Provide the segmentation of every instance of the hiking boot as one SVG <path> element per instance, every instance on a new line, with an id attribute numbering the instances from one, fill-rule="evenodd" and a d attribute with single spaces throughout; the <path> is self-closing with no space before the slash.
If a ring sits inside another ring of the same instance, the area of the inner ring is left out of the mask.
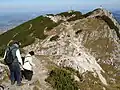
<path id="1" fill-rule="evenodd" d="M 11 85 L 14 85 L 15 83 L 15 81 L 11 81 Z"/>
<path id="2" fill-rule="evenodd" d="M 17 82 L 17 86 L 23 86 L 23 83 L 19 83 L 19 85 Z"/>
<path id="3" fill-rule="evenodd" d="M 28 83 L 28 80 L 23 80 L 22 83 Z"/>

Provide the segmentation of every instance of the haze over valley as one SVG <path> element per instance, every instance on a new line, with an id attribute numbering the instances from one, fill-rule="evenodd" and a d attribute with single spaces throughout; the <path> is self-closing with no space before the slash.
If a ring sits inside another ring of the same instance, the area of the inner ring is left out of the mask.
<path id="1" fill-rule="evenodd" d="M 13 28 L 23 23 L 36 17 L 42 15 L 49 14 L 47 13 L 51 14 L 49 13 L 55 14 L 61 11 L 47 11 L 45 12 L 9 12 L 5 13 L 7 12 L 2 12 L 0 15 L 0 31 L 3 32 Z M 112 12 L 114 16 L 117 20 L 119 23 L 120 21 L 120 10 L 116 10 L 112 11 Z M 79 10 L 83 12 L 81 13 L 85 13 L 89 11 L 90 10 Z"/>

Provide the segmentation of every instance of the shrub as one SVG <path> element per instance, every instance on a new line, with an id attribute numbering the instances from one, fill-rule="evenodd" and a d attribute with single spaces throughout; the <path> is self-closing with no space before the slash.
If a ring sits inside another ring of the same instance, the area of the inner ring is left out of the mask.
<path id="1" fill-rule="evenodd" d="M 109 25 L 110 28 L 115 30 L 118 37 L 120 40 L 120 37 L 119 28 L 116 26 L 115 25 L 111 19 L 107 16 L 103 15 L 105 16 L 100 17 Z"/>
<path id="2" fill-rule="evenodd" d="M 4 45 L 3 44 L 0 48 L 0 56 L 4 57 L 2 56 L 4 56 L 6 46 Z"/>
<path id="3" fill-rule="evenodd" d="M 46 35 L 44 35 L 44 31 L 47 26 L 49 30 L 50 29 L 51 29 L 57 26 L 59 24 L 55 23 L 47 17 L 41 16 L 38 17 L 22 24 L 4 33 L 0 35 L 0 56 L 3 56 L 3 52 L 5 47 L 2 46 L 6 46 L 9 41 L 12 40 L 16 40 L 21 42 L 22 43 L 22 47 L 32 44 L 34 42 L 35 38 L 38 38 L 43 40 L 44 39 L 48 36 Z M 31 30 L 30 28 L 30 24 L 32 24 Z"/>
<path id="4" fill-rule="evenodd" d="M 59 39 L 59 37 L 60 36 L 56 35 L 54 36 L 51 38 L 50 37 L 50 41 L 56 41 L 58 37 Z"/>
<path id="5" fill-rule="evenodd" d="M 98 11 L 102 9 L 99 8 L 97 9 L 96 9 L 87 13 L 83 15 L 85 18 L 89 16 L 94 12 L 97 11 L 95 12 L 100 12 Z"/>
<path id="6" fill-rule="evenodd" d="M 81 12 L 77 11 L 76 11 L 71 14 L 75 15 L 75 17 L 73 17 L 67 20 L 67 21 L 71 22 L 69 21 L 74 21 L 79 19 L 83 19 L 84 17 Z"/>
<path id="7" fill-rule="evenodd" d="M 58 90 L 78 90 L 78 87 L 75 81 L 73 81 L 75 80 L 71 78 L 71 72 L 67 70 L 60 68 L 55 68 L 55 69 L 51 71 L 47 79 L 45 80 L 52 85 L 52 87 L 57 89 Z"/>

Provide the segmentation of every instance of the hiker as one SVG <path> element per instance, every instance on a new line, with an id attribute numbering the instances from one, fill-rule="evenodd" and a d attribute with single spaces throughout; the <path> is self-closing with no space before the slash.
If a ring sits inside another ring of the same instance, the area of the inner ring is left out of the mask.
<path id="1" fill-rule="evenodd" d="M 32 51 L 30 51 L 28 55 L 25 56 L 25 58 L 23 68 L 24 69 L 23 74 L 26 80 L 27 79 L 29 81 L 31 81 L 33 74 L 33 67 L 35 67 L 35 64 L 31 61 L 33 60 L 34 52 Z"/>
<path id="2" fill-rule="evenodd" d="M 21 80 L 21 74 L 20 65 L 22 65 L 22 61 L 19 48 L 20 44 L 18 41 L 12 41 L 14 42 L 10 42 L 6 50 L 5 51 L 4 60 L 5 62 L 8 66 L 10 71 L 10 75 L 11 85 L 14 85 L 15 83 L 16 80 L 17 82 L 17 86 L 21 86 L 22 85 Z"/>

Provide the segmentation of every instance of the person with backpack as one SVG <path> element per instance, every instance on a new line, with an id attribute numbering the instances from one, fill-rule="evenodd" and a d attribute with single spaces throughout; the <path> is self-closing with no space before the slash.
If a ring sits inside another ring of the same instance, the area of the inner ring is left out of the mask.
<path id="1" fill-rule="evenodd" d="M 4 60 L 5 64 L 8 65 L 10 71 L 10 75 L 11 85 L 14 85 L 15 83 L 16 80 L 17 82 L 17 86 L 21 86 L 22 85 L 21 80 L 21 72 L 20 65 L 22 65 L 22 61 L 19 48 L 20 44 L 18 41 L 13 41 L 11 45 L 9 45 L 5 51 Z"/>
<path id="2" fill-rule="evenodd" d="M 32 61 L 34 56 L 34 52 L 32 51 L 30 51 L 29 54 L 26 55 L 24 60 L 23 69 L 24 69 L 23 74 L 26 80 L 31 81 L 33 74 L 33 67 L 35 67 L 35 65 Z"/>

